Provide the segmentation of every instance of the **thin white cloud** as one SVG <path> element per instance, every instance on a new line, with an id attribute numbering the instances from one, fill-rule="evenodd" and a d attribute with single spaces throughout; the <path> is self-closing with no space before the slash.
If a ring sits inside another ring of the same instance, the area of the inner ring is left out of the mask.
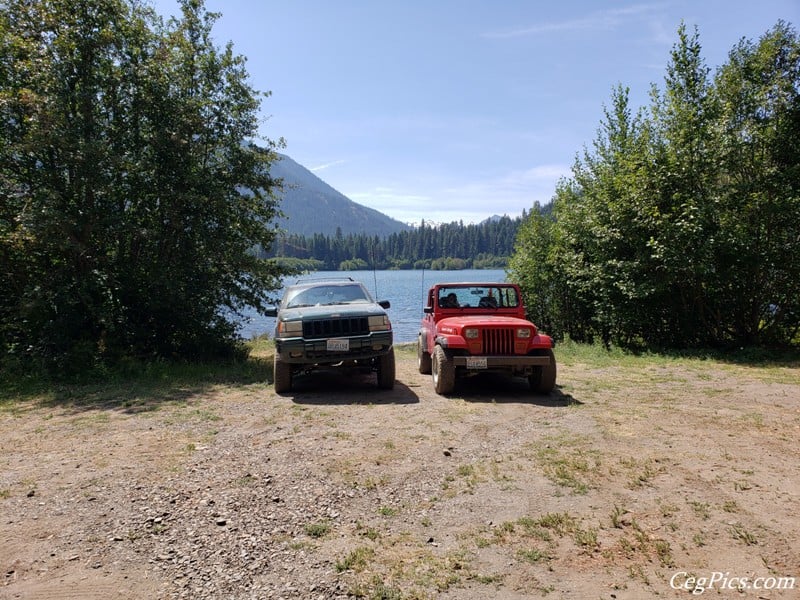
<path id="1" fill-rule="evenodd" d="M 485 32 L 481 37 L 493 39 L 504 39 L 567 31 L 604 30 L 616 28 L 634 18 L 651 15 L 664 6 L 660 4 L 641 4 L 622 8 L 596 11 L 584 17 L 562 21 L 546 22 L 519 29 L 503 31 Z"/>
<path id="2" fill-rule="evenodd" d="M 346 160 L 337 160 L 310 168 L 308 169 L 312 172 L 322 171 L 329 168 L 335 166 L 346 163 Z"/>
<path id="3" fill-rule="evenodd" d="M 382 186 L 347 194 L 349 198 L 358 203 L 370 207 L 402 222 L 418 224 L 423 218 L 426 222 L 445 223 L 457 221 L 468 223 L 480 222 L 495 214 L 517 216 L 524 210 L 529 210 L 536 201 L 544 205 L 552 199 L 558 180 L 571 174 L 570 166 L 556 164 L 536 165 L 528 169 L 504 173 L 496 176 L 457 184 L 444 184 L 434 185 L 429 181 L 417 182 L 425 188 L 424 193 L 401 186 L 394 187 Z"/>

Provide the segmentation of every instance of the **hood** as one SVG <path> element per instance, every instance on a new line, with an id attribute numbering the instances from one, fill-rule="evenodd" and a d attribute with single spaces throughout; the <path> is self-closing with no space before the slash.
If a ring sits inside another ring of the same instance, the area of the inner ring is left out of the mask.
<path id="1" fill-rule="evenodd" d="M 329 319 L 347 317 L 372 316 L 386 314 L 385 310 L 377 304 L 371 304 L 362 303 L 358 304 L 344 304 L 311 306 L 285 309 L 280 311 L 279 318 L 285 321 L 289 320 L 310 319 Z"/>
<path id="2" fill-rule="evenodd" d="M 530 321 L 516 317 L 497 315 L 490 315 L 483 314 L 479 315 L 460 315 L 446 318 L 438 321 L 437 327 L 445 326 L 454 327 L 460 326 L 499 327 L 532 327 Z"/>

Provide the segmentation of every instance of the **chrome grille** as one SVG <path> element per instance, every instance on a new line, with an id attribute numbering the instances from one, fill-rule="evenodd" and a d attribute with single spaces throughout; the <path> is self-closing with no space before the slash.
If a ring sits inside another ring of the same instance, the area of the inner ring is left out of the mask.
<path id="1" fill-rule="evenodd" d="M 345 336 L 364 335 L 369 333 L 368 317 L 355 317 L 353 318 L 325 319 L 303 321 L 303 338 L 310 339 Z"/>
<path id="2" fill-rule="evenodd" d="M 514 328 L 496 328 L 494 329 L 484 329 L 482 333 L 483 346 L 482 353 L 489 355 L 514 355 Z"/>

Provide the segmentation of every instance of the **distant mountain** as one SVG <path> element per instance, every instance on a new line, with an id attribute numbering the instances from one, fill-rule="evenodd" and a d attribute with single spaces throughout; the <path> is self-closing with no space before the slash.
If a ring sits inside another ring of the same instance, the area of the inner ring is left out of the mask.
<path id="1" fill-rule="evenodd" d="M 283 190 L 277 193 L 281 199 L 280 207 L 285 216 L 277 222 L 287 232 L 309 236 L 319 233 L 331 236 L 335 235 L 338 227 L 346 235 L 350 233 L 365 233 L 382 237 L 409 229 L 409 226 L 377 211 L 354 202 L 320 179 L 309 170 L 285 155 L 279 155 L 280 159 L 271 166 L 270 172 L 272 176 L 283 180 Z"/>

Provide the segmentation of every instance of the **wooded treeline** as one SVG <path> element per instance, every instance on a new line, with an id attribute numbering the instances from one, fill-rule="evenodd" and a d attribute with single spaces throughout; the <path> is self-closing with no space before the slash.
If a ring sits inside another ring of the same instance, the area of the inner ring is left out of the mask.
<path id="1" fill-rule="evenodd" d="M 334 237 L 318 234 L 310 237 L 290 234 L 280 236 L 276 241 L 271 253 L 267 255 L 300 260 L 288 263 L 323 270 L 394 269 L 429 269 L 504 268 L 513 251 L 518 227 L 528 214 L 524 213 L 522 217 L 512 218 L 505 216 L 474 224 L 465 225 L 461 222 L 435 225 L 426 224 L 424 220 L 414 229 L 392 234 L 384 238 L 362 234 L 342 235 L 340 230 Z"/>
<path id="2" fill-rule="evenodd" d="M 650 106 L 633 113 L 626 88 L 616 87 L 593 146 L 576 159 L 572 177 L 561 182 L 555 193 L 552 217 L 532 212 L 521 227 L 510 266 L 512 277 L 523 284 L 533 319 L 550 332 L 580 340 L 602 339 L 606 343 L 671 347 L 797 344 L 800 327 L 800 42 L 794 28 L 781 21 L 756 42 L 743 40 L 730 51 L 728 61 L 713 73 L 702 60 L 699 35 L 681 26 L 661 90 L 653 85 Z"/>
<path id="3" fill-rule="evenodd" d="M 210 34 L 216 15 L 205 12 L 202 0 L 180 0 L 182 16 L 165 24 L 150 8 L 134 0 L 7 0 L 0 5 L 0 292 L 0 368 L 40 366 L 59 373 L 86 370 L 101 360 L 115 361 L 125 357 L 183 357 L 216 356 L 236 349 L 235 327 L 228 315 L 245 305 L 265 306 L 270 291 L 280 287 L 280 269 L 253 256 L 251 247 L 272 245 L 276 207 L 268 170 L 276 155 L 272 142 L 264 149 L 245 142 L 257 136 L 261 94 L 249 86 L 243 58 L 213 45 Z"/>

